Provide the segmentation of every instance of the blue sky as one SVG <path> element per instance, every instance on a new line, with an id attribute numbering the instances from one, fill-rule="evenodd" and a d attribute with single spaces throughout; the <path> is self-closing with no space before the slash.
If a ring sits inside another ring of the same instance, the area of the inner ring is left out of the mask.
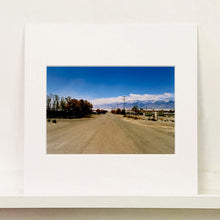
<path id="1" fill-rule="evenodd" d="M 89 100 L 122 96 L 128 96 L 131 94 L 145 95 L 143 94 L 157 95 L 167 93 L 174 94 L 174 67 L 47 67 L 47 94 L 56 94 L 65 97 L 70 96 L 77 99 L 81 98 Z"/>

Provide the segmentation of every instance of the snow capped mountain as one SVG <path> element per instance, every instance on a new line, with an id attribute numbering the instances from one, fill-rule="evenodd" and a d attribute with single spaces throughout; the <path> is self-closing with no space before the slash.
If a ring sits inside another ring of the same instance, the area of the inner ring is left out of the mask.
<path id="1" fill-rule="evenodd" d="M 127 109 L 131 109 L 134 105 L 138 105 L 139 108 L 148 109 L 174 109 L 175 107 L 175 103 L 174 94 L 169 93 L 165 93 L 163 94 L 156 95 L 148 94 L 141 95 L 137 94 L 131 94 L 125 98 L 125 108 Z M 123 108 L 123 96 L 117 96 L 119 97 L 105 98 L 91 100 L 91 102 L 95 108 L 105 109 L 109 110 L 113 108 Z"/>

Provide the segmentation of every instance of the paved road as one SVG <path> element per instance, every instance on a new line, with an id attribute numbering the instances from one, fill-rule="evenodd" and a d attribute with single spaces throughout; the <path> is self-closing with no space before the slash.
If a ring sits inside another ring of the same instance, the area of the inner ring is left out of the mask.
<path id="1" fill-rule="evenodd" d="M 109 113 L 97 116 L 95 118 L 85 119 L 59 119 L 57 124 L 48 123 L 47 132 L 47 153 L 52 154 L 167 154 L 174 153 L 174 128 L 161 126 L 156 124 L 161 122 L 141 121 L 144 123 L 131 119 L 129 120 L 124 118 L 120 115 L 116 115 Z"/>

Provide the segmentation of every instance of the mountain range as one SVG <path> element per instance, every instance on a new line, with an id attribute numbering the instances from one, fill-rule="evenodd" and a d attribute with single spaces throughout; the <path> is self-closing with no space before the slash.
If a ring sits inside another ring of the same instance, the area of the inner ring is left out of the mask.
<path id="1" fill-rule="evenodd" d="M 165 93 L 160 95 L 155 95 L 143 94 L 145 95 L 130 94 L 129 96 L 125 97 L 125 108 L 128 109 L 132 109 L 133 106 L 136 105 L 140 108 L 147 109 L 165 109 L 163 110 L 175 109 L 175 102 L 174 95 L 169 93 Z M 98 99 L 92 100 L 93 108 L 95 109 L 99 108 L 108 110 L 120 108 L 123 109 L 123 96 L 119 96 L 119 97 L 108 98 Z"/>
<path id="2" fill-rule="evenodd" d="M 169 101 L 158 101 L 154 102 L 150 101 L 140 101 L 125 103 L 125 109 L 132 109 L 133 106 L 136 105 L 139 107 L 137 108 L 150 109 L 162 109 L 166 110 L 175 109 L 175 101 L 171 100 Z M 108 104 L 94 105 L 93 107 L 94 109 L 101 108 L 99 109 L 104 109 L 108 110 L 120 108 L 121 109 L 123 109 L 123 103 L 110 103 L 112 104 Z"/>

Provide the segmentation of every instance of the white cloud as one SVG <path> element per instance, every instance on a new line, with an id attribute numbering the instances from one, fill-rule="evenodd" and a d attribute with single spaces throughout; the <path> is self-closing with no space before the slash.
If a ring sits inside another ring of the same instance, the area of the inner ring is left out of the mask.
<path id="1" fill-rule="evenodd" d="M 127 103 L 131 102 L 140 101 L 154 101 L 152 102 L 163 100 L 163 101 L 167 101 L 171 99 L 174 99 L 174 94 L 170 93 L 158 94 L 160 95 L 145 94 L 141 95 L 137 94 L 132 94 L 132 93 L 128 95 L 130 96 L 126 96 L 126 101 Z M 119 103 L 123 102 L 123 97 L 121 96 L 117 96 L 119 97 L 103 98 L 90 100 L 93 105 L 101 105 L 106 104 Z"/>

